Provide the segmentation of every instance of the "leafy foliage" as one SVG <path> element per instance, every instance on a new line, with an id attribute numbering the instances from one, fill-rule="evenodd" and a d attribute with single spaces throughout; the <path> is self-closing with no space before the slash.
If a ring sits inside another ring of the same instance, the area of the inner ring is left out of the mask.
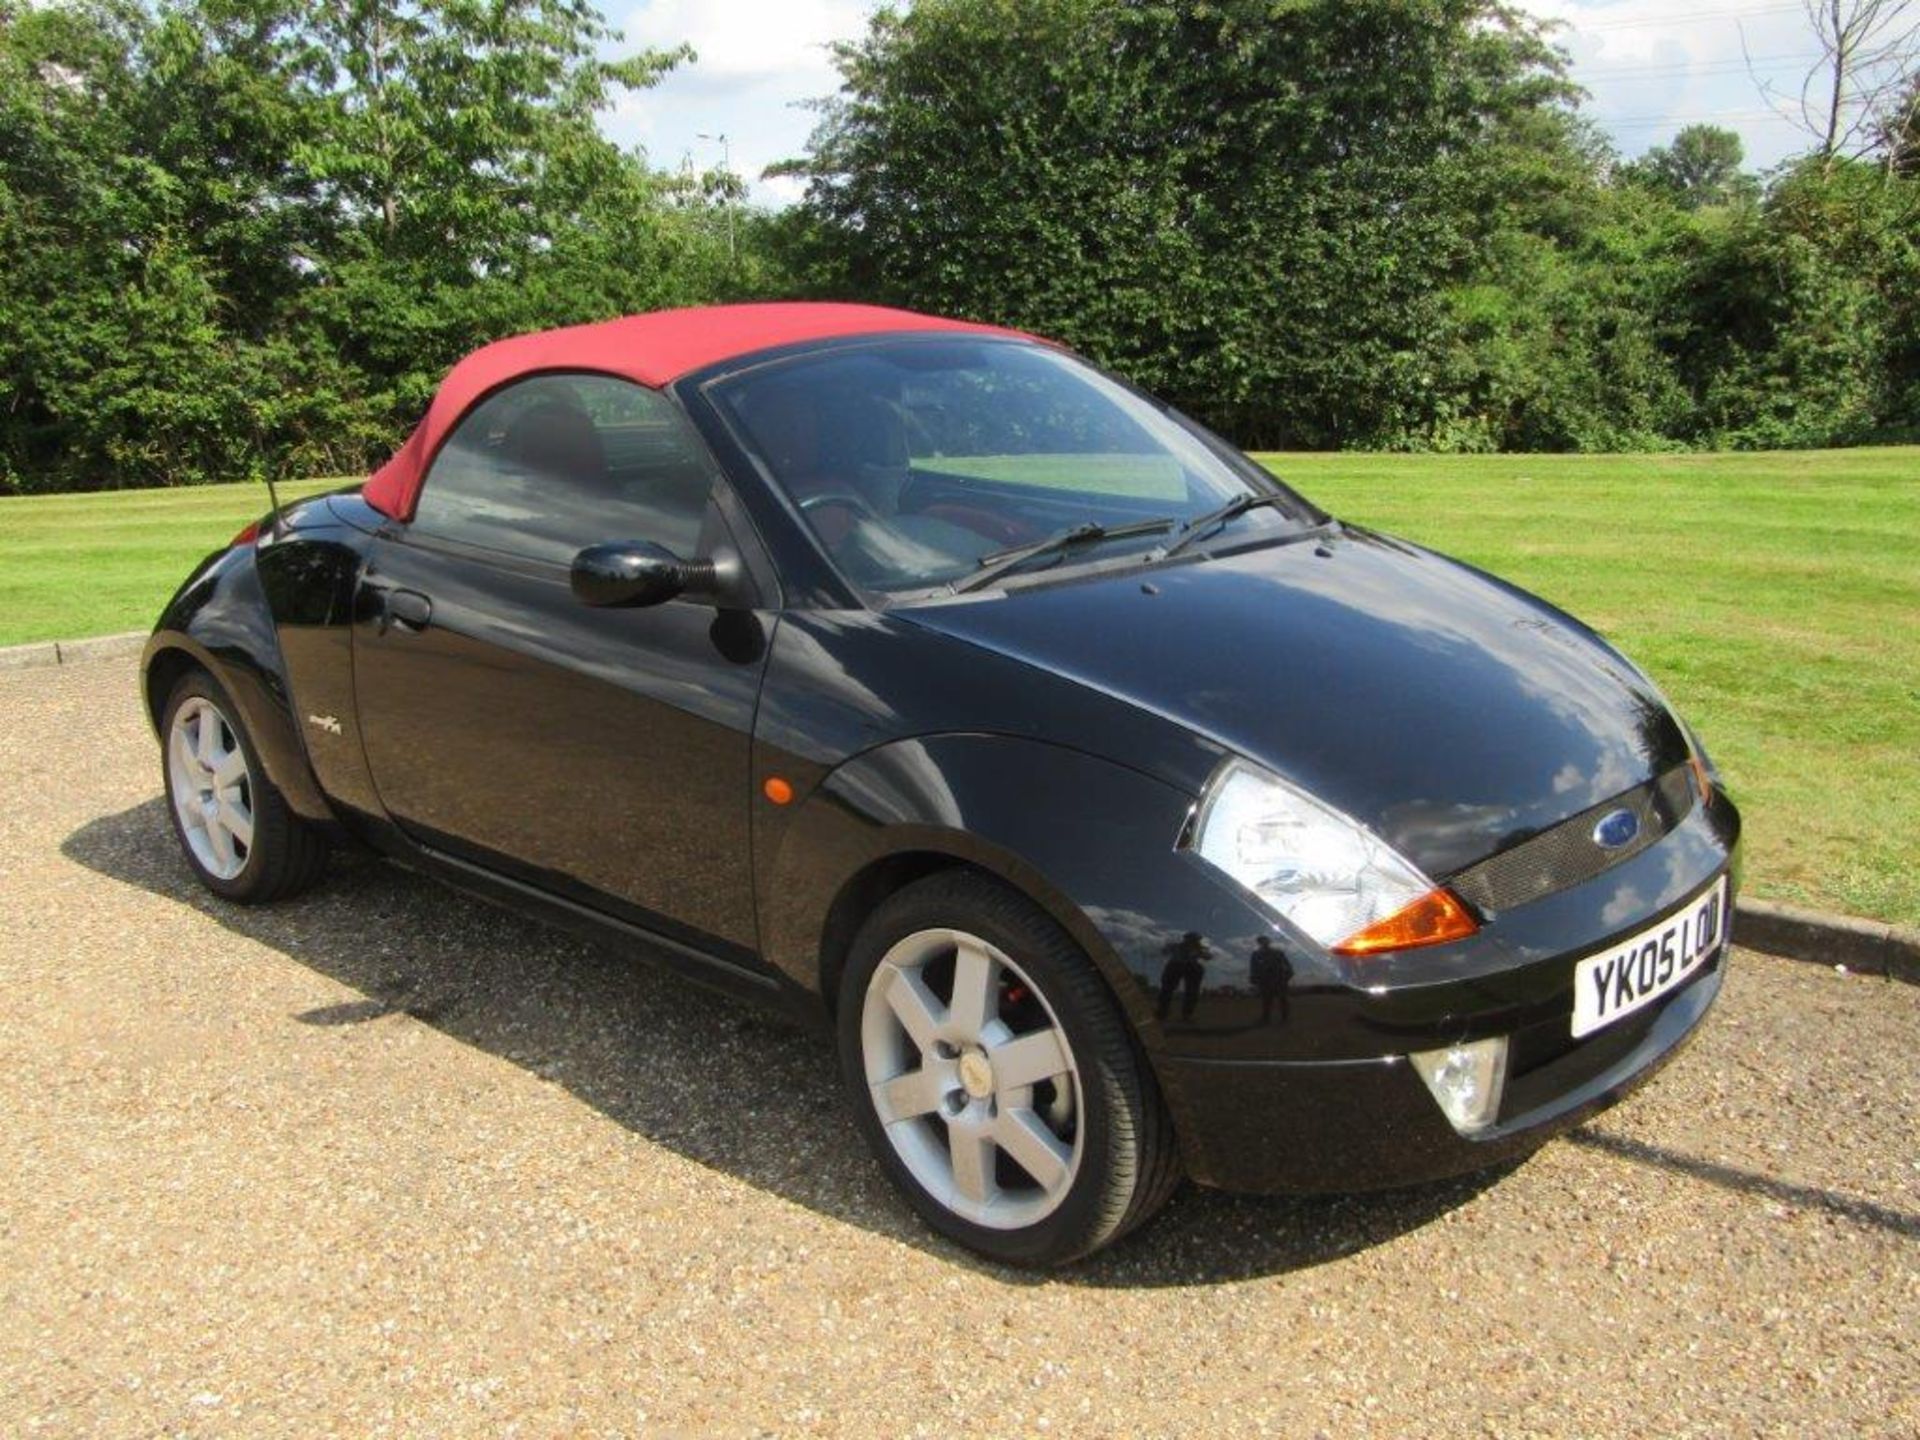
<path id="1" fill-rule="evenodd" d="M 862 39 L 838 48 L 844 91 L 826 107 L 806 161 L 807 203 L 781 225 L 782 254 L 815 293 L 866 296 L 1015 324 L 1064 338 L 1253 446 L 1552 450 L 1832 444 L 1920 428 L 1912 370 L 1915 183 L 1883 167 L 1841 162 L 1795 168 L 1764 199 L 1731 133 L 1698 126 L 1625 166 L 1581 122 L 1563 59 L 1539 24 L 1495 0 L 1208 0 L 1196 3 L 1118 3 L 1114 0 L 920 0 L 907 11 L 881 10 Z"/>
<path id="2" fill-rule="evenodd" d="M 593 121 L 619 91 L 652 84 L 688 54 L 646 52 L 621 62 L 596 58 L 610 32 L 583 0 L 186 0 L 152 12 L 128 0 L 17 7 L 0 0 L 0 485 L 18 490 L 175 483 L 261 471 L 348 471 L 375 461 L 416 416 L 446 366 L 475 345 L 505 333 L 724 296 L 760 284 L 757 256 L 732 264 L 706 204 L 602 138 Z"/>
<path id="3" fill-rule="evenodd" d="M 1759 196 L 1759 183 L 1743 170 L 1744 148 L 1736 132 L 1708 124 L 1694 124 L 1681 129 L 1669 146 L 1655 147 L 1623 170 L 1624 177 L 1648 184 L 1688 210 L 1751 201 Z"/>
<path id="4" fill-rule="evenodd" d="M 1888 99 L 1872 157 L 1810 156 L 1761 182 L 1743 169 L 1737 136 L 1700 125 L 1625 163 L 1587 125 L 1549 30 L 1501 0 L 927 0 L 882 12 L 837 54 L 846 86 L 824 109 L 809 155 L 785 168 L 809 178 L 806 202 L 776 216 L 745 209 L 734 176 L 667 177 L 601 136 L 596 116 L 691 58 L 684 48 L 605 61 L 613 36 L 588 0 L 0 0 L 0 490 L 95 488 L 359 470 L 390 451 L 454 358 L 498 335 L 678 304 L 794 292 L 884 302 L 1008 323 L 1065 340 L 1250 445 L 1497 451 L 1809 446 L 1920 437 L 1920 186 L 1910 93 Z"/>
<path id="5" fill-rule="evenodd" d="M 1499 202 L 1511 177 L 1485 164 L 1504 142 L 1525 151 L 1524 125 L 1551 131 L 1563 123 L 1550 102 L 1567 91 L 1551 52 L 1519 18 L 1472 0 L 1356 0 L 1340 4 L 1117 5 L 1095 0 L 924 0 L 905 13 L 881 12 L 865 40 L 839 50 L 847 89 L 816 137 L 808 209 L 832 244 L 836 288 L 962 313 L 1014 320 L 1071 341 L 1182 404 L 1227 421 L 1243 441 L 1313 446 L 1375 443 L 1430 411 L 1424 339 L 1438 322 L 1446 279 L 1463 267 L 1480 239 L 1479 206 Z"/>

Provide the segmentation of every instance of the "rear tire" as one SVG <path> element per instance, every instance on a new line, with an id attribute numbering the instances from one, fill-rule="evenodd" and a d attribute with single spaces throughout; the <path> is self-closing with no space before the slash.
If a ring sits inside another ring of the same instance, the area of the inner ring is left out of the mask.
<path id="1" fill-rule="evenodd" d="M 1171 1119 L 1117 1001 L 1084 953 L 1054 921 L 1024 896 L 976 872 L 956 870 L 933 875 L 893 894 L 871 914 L 854 941 L 839 991 L 838 1034 L 842 1068 L 861 1130 L 889 1176 L 934 1229 L 995 1261 L 1026 1266 L 1064 1265 L 1111 1243 L 1150 1217 L 1170 1195 L 1181 1175 Z"/>
<path id="2" fill-rule="evenodd" d="M 248 905 L 287 898 L 311 887 L 324 874 L 329 852 L 328 840 L 318 829 L 294 814 L 270 780 L 229 696 L 208 672 L 197 668 L 180 677 L 161 712 L 162 767 L 169 817 L 186 859 L 202 885 L 223 898 Z"/>

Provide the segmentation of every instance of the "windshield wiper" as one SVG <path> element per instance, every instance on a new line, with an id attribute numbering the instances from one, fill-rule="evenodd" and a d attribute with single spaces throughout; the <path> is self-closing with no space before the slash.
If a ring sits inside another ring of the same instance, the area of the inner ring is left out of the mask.
<path id="1" fill-rule="evenodd" d="M 1258 507 L 1285 505 L 1289 498 L 1277 492 L 1248 492 L 1240 495 L 1211 511 L 1205 513 L 1188 522 L 1182 529 L 1181 535 L 1162 552 L 1163 557 L 1175 555 L 1197 542 L 1205 532 L 1217 530 L 1232 520 Z"/>
<path id="2" fill-rule="evenodd" d="M 1162 532 L 1171 529 L 1177 522 L 1172 516 L 1112 526 L 1087 521 L 1037 541 L 982 556 L 976 572 L 953 583 L 951 590 L 955 594 L 980 589 L 1029 560 L 1048 554 L 1063 552 L 1091 542 Z"/>

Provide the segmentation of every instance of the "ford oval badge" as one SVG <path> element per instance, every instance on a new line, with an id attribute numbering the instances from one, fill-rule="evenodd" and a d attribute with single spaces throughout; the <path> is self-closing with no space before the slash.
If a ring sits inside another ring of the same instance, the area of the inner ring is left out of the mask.
<path id="1" fill-rule="evenodd" d="M 1616 850 L 1628 845 L 1640 832 L 1640 822 L 1638 816 L 1630 809 L 1621 808 L 1612 811 L 1601 818 L 1595 826 L 1592 835 L 1594 842 L 1603 849 Z"/>

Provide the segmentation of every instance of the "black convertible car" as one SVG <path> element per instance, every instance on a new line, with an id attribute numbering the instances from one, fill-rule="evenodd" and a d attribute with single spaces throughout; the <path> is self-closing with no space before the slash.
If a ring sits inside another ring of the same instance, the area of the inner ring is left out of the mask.
<path id="1" fill-rule="evenodd" d="M 1055 1264 L 1088 1253 L 1146 1220 L 1182 1176 L 1233 1189 L 1352 1189 L 1403 1184 L 1512 1158 L 1620 1096 L 1674 1052 L 1714 1001 L 1727 952 L 1739 818 L 1697 742 L 1645 676 L 1589 628 L 1513 587 L 1427 550 L 1332 518 L 1191 421 L 1051 344 L 1008 331 L 869 307 L 791 304 L 669 312 L 503 341 L 457 365 L 409 442 L 367 485 L 278 510 L 201 565 L 165 610 L 142 663 L 174 824 L 191 867 L 216 894 L 245 903 L 287 897 L 321 877 L 330 843 L 347 838 L 527 912 L 660 956 L 688 977 L 785 1006 L 832 1028 L 854 1110 L 881 1163 L 938 1230 L 1003 1261 Z"/>

